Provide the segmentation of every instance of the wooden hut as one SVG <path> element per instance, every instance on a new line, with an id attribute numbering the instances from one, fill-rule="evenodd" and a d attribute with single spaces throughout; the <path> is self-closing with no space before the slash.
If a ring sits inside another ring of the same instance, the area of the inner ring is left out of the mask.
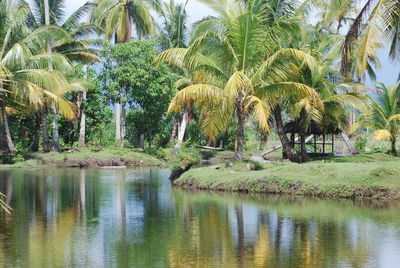
<path id="1" fill-rule="evenodd" d="M 315 121 L 311 121 L 306 131 L 303 130 L 303 129 L 297 121 L 291 121 L 284 126 L 285 133 L 290 135 L 289 140 L 294 145 L 296 149 L 301 150 L 300 133 L 304 132 L 306 138 L 306 142 L 307 152 L 310 157 L 325 157 L 329 156 L 334 155 L 335 141 L 335 135 L 339 135 L 342 131 L 337 127 L 330 127 L 323 130 Z M 282 157 L 286 158 L 285 153 Z"/>

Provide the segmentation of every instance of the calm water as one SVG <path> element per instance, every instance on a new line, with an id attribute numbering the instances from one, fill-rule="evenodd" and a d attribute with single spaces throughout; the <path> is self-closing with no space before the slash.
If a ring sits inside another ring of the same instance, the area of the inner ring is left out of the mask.
<path id="1" fill-rule="evenodd" d="M 355 202 L 347 200 L 325 200 L 257 195 L 217 194 L 201 192 L 188 192 L 171 188 L 168 178 L 168 170 L 71 170 L 24 170 L 0 171 L 0 191 L 8 195 L 8 201 L 14 209 L 13 215 L 0 214 L 0 267 L 222 267 L 400 267 L 400 205 L 396 203 L 368 202 Z"/>

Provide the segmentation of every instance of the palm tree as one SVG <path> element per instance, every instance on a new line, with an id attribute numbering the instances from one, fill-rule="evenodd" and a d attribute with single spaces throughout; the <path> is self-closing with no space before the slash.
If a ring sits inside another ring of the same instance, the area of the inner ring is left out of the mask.
<path id="1" fill-rule="evenodd" d="M 318 97 L 314 90 L 303 84 L 288 80 L 303 64 L 310 65 L 315 64 L 313 57 L 299 50 L 284 48 L 271 51 L 272 43 L 272 33 L 267 31 L 265 26 L 269 18 L 266 14 L 261 1 L 248 2 L 246 6 L 234 1 L 204 1 L 221 16 L 213 17 L 200 22 L 194 32 L 194 36 L 198 36 L 189 48 L 174 48 L 163 52 L 157 57 L 156 62 L 162 61 L 179 67 L 183 66 L 194 74 L 195 83 L 181 90 L 174 98 L 169 107 L 169 112 L 178 112 L 192 104 L 202 107 L 201 121 L 203 130 L 210 139 L 214 140 L 225 131 L 235 116 L 237 123 L 237 136 L 234 160 L 242 160 L 242 155 L 244 140 L 244 124 L 247 116 L 252 116 L 258 123 L 260 128 L 265 132 L 270 131 L 269 116 L 272 108 L 276 103 L 276 98 L 287 97 L 301 97 L 312 96 L 316 101 Z"/>
<path id="2" fill-rule="evenodd" d="M 3 22 L 0 26 L 0 33 L 5 37 L 0 39 L 0 88 L 2 88 L 0 103 L 1 107 L 3 123 L 3 132 L 9 153 L 14 152 L 14 147 L 8 125 L 7 110 L 7 104 L 17 101 L 36 110 L 42 108 L 46 98 L 51 99 L 62 111 L 69 118 L 74 117 L 74 113 L 70 104 L 61 97 L 66 92 L 70 90 L 70 86 L 65 79 L 61 72 L 67 72 L 72 69 L 69 62 L 64 56 L 54 53 L 43 52 L 45 41 L 51 37 L 59 37 L 63 34 L 57 29 L 51 27 L 47 27 L 40 28 L 32 32 L 26 27 L 25 23 L 29 15 L 29 6 L 23 2 L 17 1 L 4 1 L 0 3 L 0 16 Z"/>
<path id="3" fill-rule="evenodd" d="M 341 70 L 342 74 L 347 75 L 351 72 L 352 61 L 354 58 L 354 50 L 357 54 L 361 73 L 369 69 L 376 60 L 376 54 L 379 48 L 383 45 L 385 40 L 390 40 L 390 50 L 389 55 L 394 59 L 398 58 L 398 54 L 400 51 L 400 46 L 398 41 L 400 37 L 399 24 L 400 6 L 400 2 L 396 0 L 378 0 L 380 1 L 367 0 L 364 4 L 359 12 L 350 26 L 345 38 L 342 49 L 342 53 Z"/>
<path id="4" fill-rule="evenodd" d="M 114 38 L 115 43 L 128 43 L 132 41 L 133 27 L 134 25 L 135 30 L 138 37 L 146 36 L 155 32 L 155 22 L 150 12 L 152 6 L 159 7 L 157 3 L 144 0 L 94 0 L 96 7 L 92 12 L 91 21 L 99 26 L 104 32 L 104 36 L 106 40 L 110 40 Z M 125 126 L 126 102 L 122 101 L 123 89 L 121 89 L 116 98 L 115 112 L 116 128 L 116 138 L 119 142 L 125 137 Z M 122 109 L 122 119 L 121 116 L 121 107 Z"/>
<path id="5" fill-rule="evenodd" d="M 185 4 L 177 3 L 173 0 L 161 4 L 160 14 L 165 21 L 158 37 L 158 43 L 161 49 L 164 50 L 172 48 L 185 48 L 187 45 L 187 18 L 186 9 L 187 1 Z M 178 122 L 178 115 L 175 116 L 173 129 L 171 137 L 171 142 L 177 138 L 176 148 L 179 148 L 184 138 L 187 126 L 190 122 L 192 115 L 191 113 L 192 109 L 191 105 L 185 109 L 182 115 L 182 119 L 180 125 Z M 184 88 L 190 84 L 192 84 L 192 79 L 190 73 L 182 67 L 180 71 L 182 77 L 175 83 L 178 90 Z"/>
<path id="6" fill-rule="evenodd" d="M 56 52 L 65 55 L 69 60 L 83 63 L 87 63 L 99 61 L 100 59 L 93 54 L 94 50 L 89 48 L 89 45 L 99 42 L 95 39 L 90 39 L 80 40 L 80 39 L 97 30 L 96 26 L 85 23 L 80 23 L 80 20 L 92 9 L 93 4 L 88 2 L 78 9 L 69 17 L 63 23 L 62 21 L 64 17 L 64 8 L 65 0 L 35 0 L 33 3 L 33 9 L 30 21 L 32 27 L 36 28 L 45 25 L 57 25 L 66 32 L 64 38 L 48 40 L 47 48 L 48 52 Z M 57 112 L 53 103 L 51 103 L 47 106 L 50 106 L 52 113 L 52 122 L 53 144 L 52 148 L 57 151 L 61 151 L 59 143 Z M 47 124 L 47 109 L 45 109 L 43 114 L 36 115 L 43 118 L 44 141 L 45 147 L 48 147 Z M 85 119 L 79 105 L 80 115 L 80 120 Z M 81 92 L 77 94 L 82 100 L 85 93 Z"/>
<path id="7" fill-rule="evenodd" d="M 359 122 L 354 124 L 351 129 L 352 132 L 360 128 L 370 128 L 375 129 L 374 136 L 375 140 L 389 140 L 391 144 L 391 152 L 393 155 L 397 155 L 396 143 L 397 137 L 400 133 L 400 85 L 394 86 L 386 86 L 382 83 L 378 83 L 377 88 L 377 95 L 376 99 L 371 99 L 370 112 L 363 114 Z"/>
<path id="8" fill-rule="evenodd" d="M 187 19 L 186 6 L 188 1 L 184 4 L 180 3 L 176 3 L 175 0 L 171 0 L 168 2 L 162 2 L 161 7 L 160 14 L 164 20 L 164 23 L 158 38 L 158 42 L 162 50 L 165 50 L 171 48 L 186 47 L 187 45 L 186 41 L 187 37 Z"/>
<path id="9" fill-rule="evenodd" d="M 289 103 L 289 110 L 304 131 L 301 136 L 301 141 L 303 156 L 303 160 L 307 160 L 307 154 L 305 148 L 305 142 L 304 133 L 308 128 L 309 124 L 313 121 L 318 124 L 323 132 L 328 133 L 339 131 L 343 134 L 345 141 L 347 136 L 345 134 L 349 121 L 349 107 L 360 110 L 366 110 L 365 103 L 367 99 L 363 90 L 356 90 L 361 85 L 354 83 L 348 83 L 343 80 L 338 70 L 335 69 L 335 63 L 340 56 L 340 47 L 336 44 L 340 44 L 341 36 L 324 31 L 320 31 L 319 27 L 305 26 L 302 30 L 301 38 L 296 45 L 310 54 L 315 55 L 320 59 L 320 64 L 312 69 L 305 69 L 299 81 L 315 89 L 318 93 L 323 105 L 323 109 L 318 109 L 311 103 L 309 99 L 303 99 L 296 103 Z M 352 150 L 352 144 L 348 144 L 350 150 Z"/>

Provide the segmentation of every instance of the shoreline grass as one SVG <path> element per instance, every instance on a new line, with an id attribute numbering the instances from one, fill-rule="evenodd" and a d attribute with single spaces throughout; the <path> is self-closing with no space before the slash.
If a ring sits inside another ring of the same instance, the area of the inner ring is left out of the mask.
<path id="1" fill-rule="evenodd" d="M 395 157 L 383 154 L 362 154 L 357 156 L 325 159 L 302 164 L 298 164 L 287 162 L 274 162 L 260 165 L 249 162 L 245 163 L 237 163 L 231 167 L 224 165 L 217 167 L 204 167 L 193 169 L 182 175 L 182 177 L 173 182 L 176 187 L 216 191 L 223 191 L 259 193 L 283 194 L 326 197 L 332 197 L 362 199 L 393 199 L 400 200 L 400 157 Z M 252 170 L 256 166 L 259 170 Z"/>
<path id="2" fill-rule="evenodd" d="M 84 149 L 77 152 L 65 152 L 59 153 L 55 152 L 45 153 L 31 153 L 27 155 L 27 160 L 12 164 L 6 164 L 0 165 L 0 168 L 41 168 L 45 167 L 68 168 L 92 168 L 108 166 L 125 166 L 129 167 L 152 166 L 164 166 L 164 161 L 146 153 L 129 149 L 106 149 L 99 151 L 93 151 L 89 149 Z"/>

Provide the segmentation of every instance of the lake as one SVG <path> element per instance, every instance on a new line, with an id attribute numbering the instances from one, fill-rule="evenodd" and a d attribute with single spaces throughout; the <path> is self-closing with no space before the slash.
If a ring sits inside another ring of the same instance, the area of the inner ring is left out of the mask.
<path id="1" fill-rule="evenodd" d="M 7 195 L 7 201 L 15 211 L 10 215 L 0 212 L 0 267 L 206 267 L 400 267 L 400 204 L 396 202 L 386 202 L 301 198 L 288 196 L 193 192 L 173 188 L 168 179 L 169 171 L 165 169 L 35 169 L 29 170 L 16 169 L 12 170 L 0 170 L 0 191 Z"/>

